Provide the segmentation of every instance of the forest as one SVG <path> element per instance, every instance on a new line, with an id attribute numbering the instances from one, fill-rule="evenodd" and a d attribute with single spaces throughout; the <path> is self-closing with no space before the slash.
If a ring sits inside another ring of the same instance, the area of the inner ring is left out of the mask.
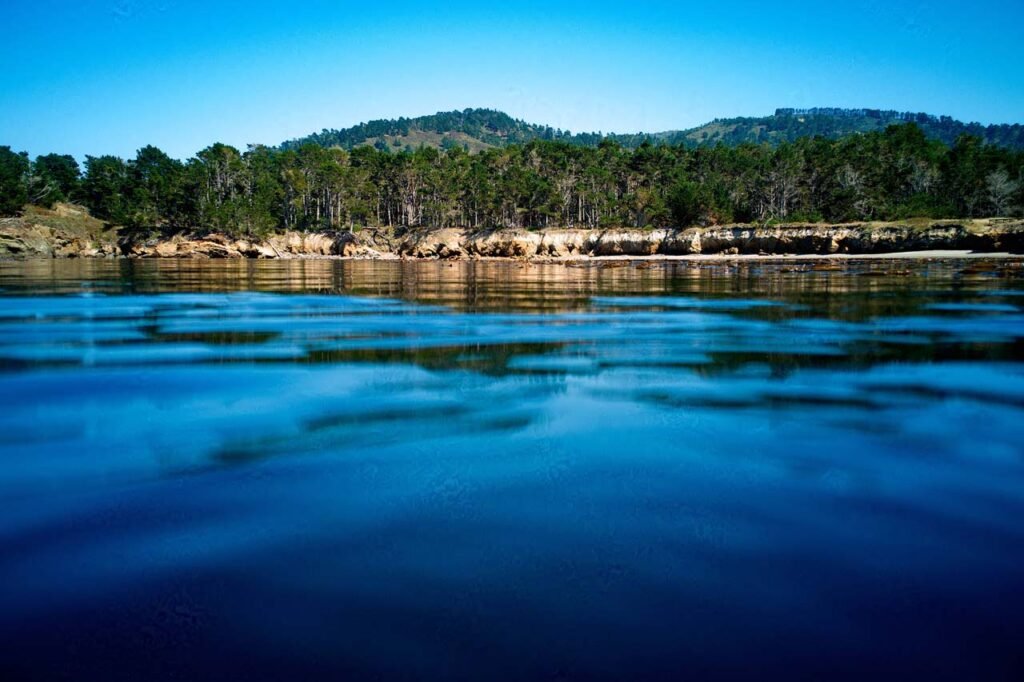
<path id="1" fill-rule="evenodd" d="M 975 135 L 986 143 L 1024 151 L 1024 125 L 964 123 L 947 116 L 873 109 L 847 109 L 830 107 L 803 109 L 781 108 L 769 116 L 720 118 L 694 128 L 661 132 L 624 134 L 593 132 L 573 132 L 518 120 L 503 112 L 490 109 L 471 108 L 416 117 L 371 121 L 343 129 L 329 129 L 283 143 L 283 149 L 297 149 L 310 142 L 320 146 L 350 149 L 367 144 L 392 151 L 417 149 L 421 143 L 445 148 L 470 142 L 476 148 L 524 144 L 533 140 L 563 141 L 577 146 L 596 147 L 604 140 L 610 140 L 633 150 L 644 143 L 708 147 L 727 145 L 793 142 L 802 137 L 821 137 L 838 139 L 852 135 L 883 131 L 890 125 L 915 122 L 929 139 L 937 139 L 951 146 L 961 134 Z M 432 144 L 433 137 L 441 137 L 441 144 Z"/>
<path id="2" fill-rule="evenodd" d="M 669 144 L 686 144 L 690 146 L 714 146 L 721 143 L 731 145 L 748 142 L 776 144 L 782 142 L 791 142 L 803 137 L 819 136 L 836 139 L 855 134 L 884 131 L 888 126 L 912 122 L 918 125 L 926 137 L 952 145 L 963 133 L 980 137 L 986 143 L 1019 150 L 1024 149 L 1024 127 L 1020 124 L 993 124 L 965 123 L 946 116 L 937 116 L 921 113 L 871 109 L 814 108 L 802 109 L 781 108 L 771 116 L 718 119 L 694 129 L 656 134 L 657 138 Z"/>
<path id="3" fill-rule="evenodd" d="M 984 143 L 980 137 L 964 134 L 951 145 L 927 137 L 914 121 L 836 140 L 820 136 L 776 144 L 697 147 L 644 142 L 632 150 L 609 138 L 590 148 L 561 140 L 536 139 L 470 154 L 460 146 L 393 151 L 366 145 L 347 150 L 310 143 L 279 148 L 251 145 L 245 152 L 224 144 L 213 144 L 182 163 L 152 145 L 139 150 L 134 159 L 88 155 L 83 167 L 70 155 L 49 154 L 35 157 L 0 146 L 0 215 L 15 215 L 27 204 L 49 206 L 62 201 L 84 205 L 96 217 L 134 232 L 214 230 L 237 235 L 260 235 L 283 229 L 311 230 L 354 229 L 365 226 L 497 228 L 596 227 L 657 227 L 747 223 L 896 220 L 918 217 L 955 218 L 1021 215 L 1024 204 L 1024 152 Z"/>

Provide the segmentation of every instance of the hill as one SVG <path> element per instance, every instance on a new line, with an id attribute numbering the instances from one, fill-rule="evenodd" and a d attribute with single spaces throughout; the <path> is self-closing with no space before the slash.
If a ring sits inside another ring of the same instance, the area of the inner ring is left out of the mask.
<path id="1" fill-rule="evenodd" d="M 673 144 L 683 143 L 691 146 L 712 145 L 723 143 L 729 146 L 747 142 L 777 144 L 808 136 L 821 136 L 834 139 L 852 135 L 884 130 L 891 125 L 912 122 L 917 124 L 928 137 L 951 145 L 961 134 L 968 133 L 981 138 L 987 143 L 1014 149 L 1024 149 L 1024 126 L 1017 124 L 1004 124 L 984 126 L 978 123 L 964 123 L 947 116 L 934 116 L 929 114 L 868 109 L 813 108 L 802 109 L 780 108 L 771 116 L 719 119 L 693 129 L 653 134 L 653 138 Z"/>
<path id="2" fill-rule="evenodd" d="M 547 126 L 537 125 L 514 119 L 505 113 L 488 109 L 466 109 L 462 111 L 442 112 L 421 117 L 371 121 L 344 129 L 326 129 L 303 138 L 286 142 L 280 146 L 285 149 L 294 149 L 311 142 L 324 147 L 339 147 L 347 149 L 362 145 L 371 145 L 381 150 L 400 151 L 408 147 L 415 149 L 421 145 L 440 148 L 459 145 L 471 151 L 526 142 L 536 139 L 562 139 L 567 134 Z"/>
<path id="3" fill-rule="evenodd" d="M 295 149 L 307 143 L 349 149 L 363 145 L 371 145 L 381 150 L 400 151 L 425 146 L 439 148 L 458 146 L 472 152 L 535 140 L 562 140 L 576 145 L 592 147 L 608 138 L 627 148 L 636 148 L 645 141 L 693 147 L 753 143 L 778 144 L 806 136 L 822 136 L 832 139 L 883 130 L 890 125 L 915 122 L 928 137 L 952 144 L 959 135 L 966 133 L 978 136 L 987 143 L 1011 149 L 1024 149 L 1024 126 L 1017 124 L 982 125 L 978 123 L 964 123 L 947 116 L 869 109 L 849 109 L 827 108 L 799 109 L 783 108 L 768 116 L 719 119 L 692 129 L 651 133 L 619 134 L 577 133 L 522 121 L 494 109 L 468 109 L 411 118 L 372 121 L 344 129 L 330 129 L 281 144 L 282 149 Z"/>

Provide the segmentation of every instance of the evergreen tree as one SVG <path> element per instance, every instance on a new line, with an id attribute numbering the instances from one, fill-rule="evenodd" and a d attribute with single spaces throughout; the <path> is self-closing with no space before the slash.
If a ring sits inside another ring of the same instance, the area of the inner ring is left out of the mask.
<path id="1" fill-rule="evenodd" d="M 632 149 L 607 136 L 591 147 L 573 144 L 558 130 L 548 137 L 469 154 L 460 144 L 385 152 L 365 144 L 349 150 L 310 143 L 282 150 L 253 145 L 244 153 L 222 143 L 208 147 L 183 164 L 149 145 L 128 162 L 112 156 L 87 157 L 84 179 L 79 182 L 74 158 L 45 155 L 29 168 L 26 156 L 0 147 L 3 211 L 13 213 L 28 201 L 46 204 L 79 196 L 97 217 L 134 229 L 213 230 L 240 235 L 259 235 L 275 229 L 331 230 L 373 225 L 398 227 L 541 228 L 557 226 L 593 228 L 710 225 L 733 222 L 890 220 L 917 217 L 970 217 L 1020 214 L 1024 203 L 1024 152 L 987 145 L 977 136 L 963 135 L 951 146 L 927 137 L 914 121 L 838 140 L 807 136 L 792 142 L 692 148 L 643 140 Z M 481 123 L 471 110 L 435 123 L 440 129 Z M 405 119 L 375 131 L 383 135 L 410 125 Z"/>
<path id="2" fill-rule="evenodd" d="M 82 193 L 86 205 L 95 217 L 115 223 L 122 224 L 130 223 L 130 205 L 127 199 L 127 190 L 129 186 L 128 166 L 121 158 L 108 155 L 99 157 L 87 156 L 85 176 L 82 183 Z"/>
<path id="3" fill-rule="evenodd" d="M 16 215 L 28 201 L 27 177 L 29 172 L 28 154 L 24 152 L 19 153 L 13 152 L 9 146 L 0 146 L 0 216 L 7 216 Z"/>
<path id="4" fill-rule="evenodd" d="M 32 166 L 30 183 L 33 184 L 31 202 L 48 207 L 59 201 L 77 201 L 80 197 L 81 175 L 79 166 L 76 160 L 70 155 L 49 154 L 37 157 Z"/>

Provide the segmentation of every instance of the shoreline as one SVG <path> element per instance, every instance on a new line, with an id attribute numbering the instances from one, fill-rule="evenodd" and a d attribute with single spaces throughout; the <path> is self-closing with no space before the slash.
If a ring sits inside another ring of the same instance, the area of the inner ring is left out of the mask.
<path id="1" fill-rule="evenodd" d="M 1024 219 L 1002 218 L 995 219 L 908 221 L 891 223 L 744 225 L 673 228 L 528 229 L 516 228 L 487 229 L 445 228 L 396 229 L 380 227 L 314 232 L 278 232 L 258 237 L 199 231 L 156 234 L 132 233 L 91 220 L 74 207 L 64 207 L 58 212 L 0 220 L 0 258 L 114 258 L 275 259 L 330 258 L 370 260 L 497 260 L 570 263 L 637 259 L 693 261 L 742 259 L 771 260 L 838 258 L 1009 258 L 1024 254 Z"/>
<path id="2" fill-rule="evenodd" d="M 1024 260 L 1024 253 L 998 252 L 978 252 L 967 250 L 937 250 L 929 250 L 857 254 L 842 253 L 828 254 L 699 254 L 673 255 L 666 254 L 557 257 L 535 257 L 525 258 L 490 256 L 445 259 L 431 258 L 374 258 L 358 256 L 299 257 L 305 259 L 353 261 L 438 262 L 501 262 L 535 264 L 575 264 L 591 262 L 700 262 L 745 261 L 768 262 L 778 261 L 867 260 L 952 260 L 967 259 Z"/>
<path id="3" fill-rule="evenodd" d="M 552 257 L 533 257 L 483 256 L 444 258 L 385 256 L 291 255 L 279 258 L 216 258 L 168 256 L 140 257 L 113 255 L 94 257 L 60 257 L 40 256 L 16 257 L 0 255 L 0 263 L 63 260 L 149 261 L 160 262 L 203 261 L 241 262 L 279 262 L 328 261 L 362 263 L 435 263 L 439 264 L 484 263 L 503 263 L 523 265 L 561 265 L 578 267 L 591 263 L 596 265 L 642 263 L 660 264 L 669 263 L 718 263 L 755 262 L 770 263 L 838 261 L 901 261 L 971 260 L 1024 261 L 1024 253 L 998 252 L 979 252 L 967 250 L 930 250 L 853 254 L 844 253 L 828 254 L 706 254 L 671 255 L 666 254 Z"/>

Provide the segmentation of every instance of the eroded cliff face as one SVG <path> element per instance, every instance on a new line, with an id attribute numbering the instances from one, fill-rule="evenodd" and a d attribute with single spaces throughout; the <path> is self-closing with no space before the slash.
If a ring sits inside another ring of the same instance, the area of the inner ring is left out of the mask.
<path id="1" fill-rule="evenodd" d="M 271 259 L 342 257 L 379 258 L 397 258 L 392 240 L 374 230 L 364 230 L 359 232 L 342 231 L 334 232 L 288 232 L 272 235 L 264 239 L 246 238 L 234 238 L 214 233 L 201 236 L 181 234 L 165 238 L 155 238 L 142 241 L 128 238 L 122 240 L 120 245 L 122 254 L 128 257 L 143 258 L 161 257 L 184 258 L 248 258 Z"/>
<path id="2" fill-rule="evenodd" d="M 1024 252 L 1024 220 L 997 220 L 966 223 L 943 222 L 921 227 L 895 224 L 811 225 L 789 225 L 773 227 L 735 226 L 667 230 L 619 229 L 597 230 L 548 230 L 535 232 L 520 230 L 469 231 L 454 229 L 419 231 L 408 235 L 397 243 L 397 252 L 403 257 L 424 258 L 493 257 L 510 258 L 560 258 L 598 256 L 635 256 L 721 254 L 731 255 L 842 254 L 867 254 L 927 250 L 959 250 Z"/>
<path id="3" fill-rule="evenodd" d="M 369 228 L 353 232 L 287 232 L 260 239 L 231 238 L 220 234 L 181 234 L 160 238 L 141 239 L 113 234 L 107 239 L 90 238 L 19 219 L 0 220 L 0 257 L 68 257 L 285 258 L 344 257 L 367 258 L 499 258 L 532 259 L 620 256 L 678 256 L 708 254 L 738 255 L 837 254 L 867 254 L 927 250 L 963 250 L 1024 253 L 1024 220 L 938 221 L 926 225 L 880 224 L 751 226 L 747 225 L 678 229 L 625 229 L 587 230 L 555 229 L 536 231 L 513 229 L 474 231 L 452 228 L 408 231 L 399 235 L 388 229 Z"/>
<path id="4" fill-rule="evenodd" d="M 12 218 L 0 220 L 0 257 L 50 258 L 55 257 L 112 257 L 120 255 L 120 249 L 114 241 L 78 234 L 72 231 L 25 221 L 21 219 Z"/>

